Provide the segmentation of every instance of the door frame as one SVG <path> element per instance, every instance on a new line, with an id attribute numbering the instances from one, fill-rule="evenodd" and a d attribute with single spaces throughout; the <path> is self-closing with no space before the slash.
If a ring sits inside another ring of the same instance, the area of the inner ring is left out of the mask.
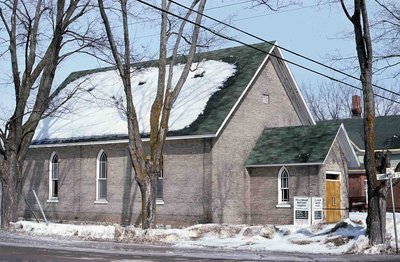
<path id="1" fill-rule="evenodd" d="M 341 206 L 342 198 L 342 172 L 338 171 L 332 171 L 326 170 L 325 173 L 325 193 L 324 191 L 325 199 L 325 210 L 326 212 L 330 211 L 326 209 L 327 207 L 327 200 L 326 198 L 327 194 L 326 185 L 327 181 L 337 181 L 339 184 L 339 199 L 340 199 L 339 203 L 339 207 L 340 217 L 342 216 L 342 204 Z M 338 179 L 327 179 L 327 175 L 329 174 L 336 175 L 338 176 Z M 325 219 L 327 216 L 327 214 L 325 214 Z"/>

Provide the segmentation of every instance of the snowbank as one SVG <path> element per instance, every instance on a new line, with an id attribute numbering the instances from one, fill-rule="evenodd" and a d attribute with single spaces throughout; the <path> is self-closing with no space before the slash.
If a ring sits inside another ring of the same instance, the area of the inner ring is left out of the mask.
<path id="1" fill-rule="evenodd" d="M 180 229 L 155 229 L 143 230 L 134 226 L 123 227 L 119 225 L 106 226 L 96 225 L 78 225 L 49 223 L 49 224 L 24 221 L 19 221 L 13 224 L 14 231 L 37 236 L 53 236 L 97 240 L 111 240 L 141 243 L 166 244 L 178 247 L 195 248 L 209 248 L 262 251 L 274 251 L 341 254 L 346 253 L 363 253 L 372 254 L 393 252 L 395 245 L 393 231 L 393 222 L 391 214 L 387 214 L 388 243 L 384 245 L 370 247 L 365 236 L 365 225 L 366 213 L 351 213 L 349 218 L 337 224 L 327 225 L 323 224 L 307 226 L 284 225 L 280 226 L 268 225 L 256 226 L 216 224 L 202 224 Z M 397 221 L 400 221 L 400 214 L 398 214 Z"/>

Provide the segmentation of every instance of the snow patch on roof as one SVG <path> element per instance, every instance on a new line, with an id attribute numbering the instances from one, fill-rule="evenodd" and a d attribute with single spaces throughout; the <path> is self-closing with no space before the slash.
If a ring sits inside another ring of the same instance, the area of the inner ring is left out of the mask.
<path id="1" fill-rule="evenodd" d="M 79 88 L 80 92 L 78 93 L 62 107 L 67 108 L 67 112 L 57 116 L 49 117 L 41 121 L 35 134 L 34 140 L 45 140 L 93 137 L 127 134 L 127 120 L 123 109 L 126 105 L 124 89 L 117 70 L 111 70 L 103 72 L 97 72 L 78 79 L 68 84 L 65 89 L 66 92 Z M 208 60 L 193 65 L 194 72 L 190 72 L 186 82 L 172 109 L 169 124 L 169 130 L 174 131 L 183 129 L 195 121 L 205 108 L 210 97 L 223 86 L 224 82 L 230 77 L 234 75 L 236 70 L 235 65 L 220 61 Z M 154 67 L 134 68 L 132 75 L 133 99 L 138 117 L 141 133 L 149 133 L 150 109 L 156 93 L 158 77 L 158 68 Z M 174 66 L 173 85 L 177 82 L 184 66 L 179 64 Z M 202 77 L 193 77 L 200 70 L 206 72 Z"/>

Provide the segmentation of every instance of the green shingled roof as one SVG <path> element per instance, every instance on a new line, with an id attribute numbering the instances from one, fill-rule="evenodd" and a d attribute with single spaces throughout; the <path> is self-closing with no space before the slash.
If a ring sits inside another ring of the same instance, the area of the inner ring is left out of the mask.
<path id="1" fill-rule="evenodd" d="M 236 66 L 236 71 L 235 75 L 227 80 L 221 90 L 213 94 L 208 102 L 204 111 L 190 126 L 182 130 L 171 133 L 170 135 L 193 135 L 216 134 L 219 128 L 247 86 L 259 67 L 260 67 L 267 54 L 261 52 L 249 47 L 243 46 L 228 48 L 200 54 L 200 59 L 209 59 L 218 60 L 229 63 L 234 63 Z M 270 52 L 273 46 L 266 43 L 252 45 L 267 52 Z"/>
<path id="2" fill-rule="evenodd" d="M 375 126 L 375 145 L 376 149 L 380 150 L 385 149 L 400 149 L 400 115 L 394 115 L 392 116 L 384 116 L 376 117 Z M 335 123 L 343 123 L 351 141 L 360 149 L 364 150 L 364 140 L 363 121 L 362 117 L 357 119 L 347 119 L 324 121 L 318 122 L 319 125 L 323 125 Z"/>
<path id="3" fill-rule="evenodd" d="M 231 64 L 235 64 L 236 68 L 236 73 L 225 82 L 223 87 L 212 95 L 207 104 L 204 110 L 192 124 L 180 130 L 169 132 L 168 136 L 197 135 L 207 135 L 216 134 L 225 119 L 259 68 L 269 52 L 271 52 L 273 45 L 266 43 L 253 44 L 253 46 L 265 51 L 266 53 L 261 52 L 250 47 L 242 46 L 227 48 L 198 54 L 194 62 L 205 60 L 214 60 L 226 62 Z M 54 141 L 34 141 L 34 144 L 66 143 L 70 142 L 100 140 L 124 139 L 127 136 L 111 136 L 103 137 L 98 137 L 79 139 L 74 138 Z M 65 86 L 73 81 L 91 74 L 99 72 L 103 72 L 115 69 L 115 67 L 102 68 L 75 72 L 68 76 L 61 85 Z M 156 60 L 132 64 L 133 67 L 141 68 L 153 66 L 157 66 L 158 61 Z M 183 62 L 180 59 L 177 63 Z"/>
<path id="4" fill-rule="evenodd" d="M 270 128 L 265 129 L 250 154 L 246 162 L 246 166 L 259 165 L 276 165 L 287 164 L 316 163 L 323 163 L 335 138 L 341 124 L 329 124 L 322 126 L 315 125 L 311 126 L 298 126 L 292 127 Z"/>

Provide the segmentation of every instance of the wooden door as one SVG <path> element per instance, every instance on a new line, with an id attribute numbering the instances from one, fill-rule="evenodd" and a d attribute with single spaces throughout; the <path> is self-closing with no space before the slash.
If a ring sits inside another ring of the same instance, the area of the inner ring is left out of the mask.
<path id="1" fill-rule="evenodd" d="M 340 184 L 340 180 L 326 180 L 326 223 L 335 223 L 340 221 L 341 219 L 341 203 Z"/>

